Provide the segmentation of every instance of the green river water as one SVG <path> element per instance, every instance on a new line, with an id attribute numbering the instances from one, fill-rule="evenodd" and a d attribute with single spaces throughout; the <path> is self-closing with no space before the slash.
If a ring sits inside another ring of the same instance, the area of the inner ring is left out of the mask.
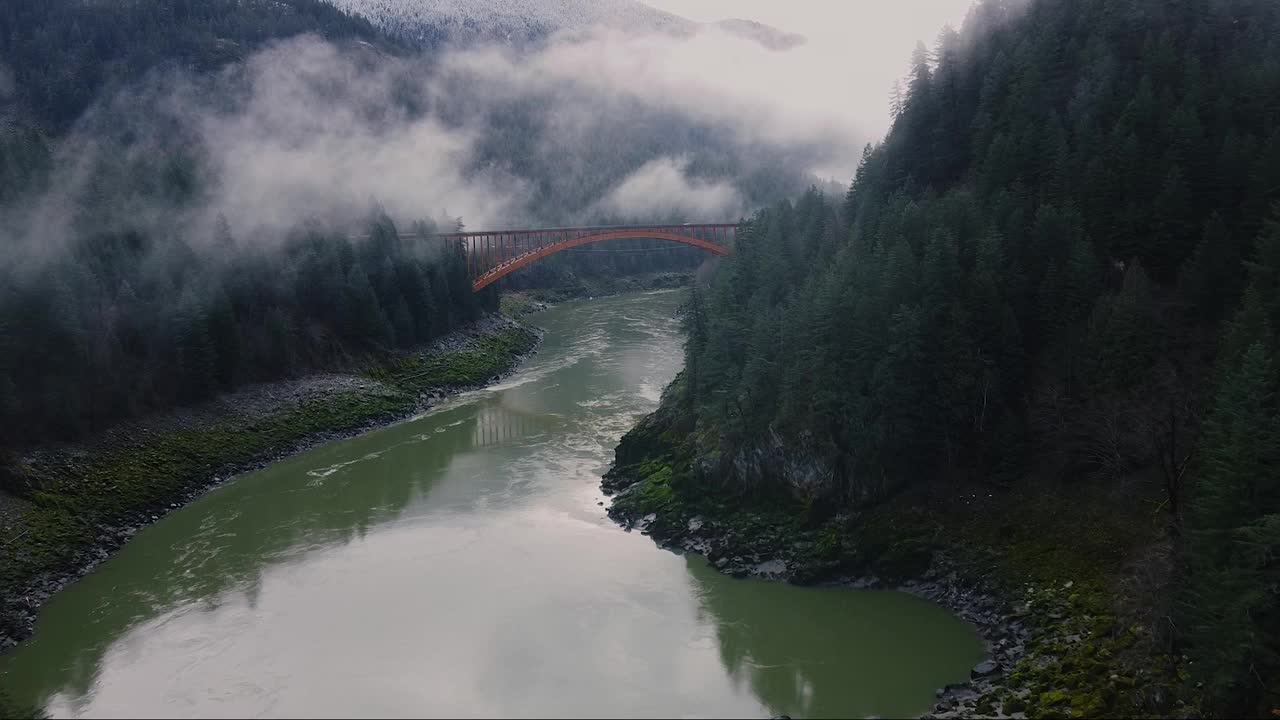
<path id="1" fill-rule="evenodd" d="M 391 716 L 846 717 L 915 715 L 930 708 L 935 687 L 964 680 L 983 652 L 973 629 L 938 606 L 905 594 L 802 587 L 722 576 L 699 558 L 661 551 L 645 536 L 623 531 L 606 518 L 598 485 L 620 436 L 655 403 L 682 362 L 675 310 L 683 294 L 671 291 L 565 304 L 532 318 L 547 331 L 542 349 L 505 383 L 452 399 L 423 417 L 321 447 L 236 479 L 144 530 L 118 554 L 45 605 L 33 639 L 0 661 L 1 682 L 16 697 L 40 704 L 54 717 L 386 717 Z"/>

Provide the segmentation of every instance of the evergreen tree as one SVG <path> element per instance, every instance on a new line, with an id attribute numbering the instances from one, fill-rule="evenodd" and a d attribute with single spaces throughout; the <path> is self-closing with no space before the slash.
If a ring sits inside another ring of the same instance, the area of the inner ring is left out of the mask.
<path id="1" fill-rule="evenodd" d="M 218 386 L 218 361 L 214 344 L 209 331 L 209 324 L 202 309 L 192 302 L 180 312 L 176 320 L 177 330 L 177 349 L 179 369 L 179 399 L 185 402 L 204 400 L 212 396 Z"/>
<path id="2" fill-rule="evenodd" d="M 1015 484 L 1051 462 L 1050 452 L 1065 451 L 1064 474 L 1078 484 L 1104 444 L 1114 479 L 1155 468 L 1152 432 L 1181 397 L 1179 448 L 1195 443 L 1196 417 L 1211 416 L 1188 476 L 1187 527 L 1179 547 L 1189 571 L 1182 639 L 1195 655 L 1212 710 L 1256 711 L 1276 676 L 1275 526 L 1280 503 L 1273 490 L 1276 426 L 1274 354 L 1280 329 L 1280 213 L 1266 223 L 1267 204 L 1280 198 L 1273 155 L 1280 147 L 1280 118 L 1262 98 L 1280 97 L 1271 38 L 1280 37 L 1280 5 L 1242 0 L 1229 8 L 1193 3 L 1156 10 L 1140 0 L 1031 0 L 1025 8 L 990 0 L 979 3 L 958 39 L 944 31 L 932 56 L 917 46 L 899 99 L 891 98 L 893 126 L 884 142 L 865 151 L 833 222 L 811 196 L 761 210 L 740 229 L 738 246 L 695 302 L 702 329 L 688 321 L 686 410 L 699 438 L 716 438 L 716 457 L 748 457 L 781 441 L 830 474 L 819 495 L 858 507 L 897 489 L 939 478 Z M 711 486 L 739 493 L 746 483 L 770 483 L 808 503 L 816 490 L 788 487 L 783 472 L 745 478 L 724 462 L 700 466 Z M 1198 339 L 1219 333 L 1216 377 L 1206 371 L 1214 349 Z M 1217 387 L 1211 413 L 1199 408 L 1203 387 Z"/>
<path id="3" fill-rule="evenodd" d="M 1280 541 L 1275 510 L 1280 509 L 1280 476 L 1274 471 L 1280 461 L 1280 425 L 1275 408 L 1275 374 L 1270 351 L 1261 343 L 1254 343 L 1246 350 L 1237 367 L 1228 370 L 1205 429 L 1198 472 L 1191 492 L 1188 513 L 1190 571 L 1185 600 L 1187 639 L 1201 680 L 1216 709 L 1247 713 L 1257 710 L 1246 701 L 1267 691 L 1266 682 L 1280 666 L 1279 598 L 1273 588 L 1278 575 L 1274 552 Z"/>
<path id="4" fill-rule="evenodd" d="M 1193 254 L 1184 264 L 1180 274 L 1179 285 L 1181 292 L 1206 321 L 1214 323 L 1220 320 L 1224 312 L 1238 299 L 1244 275 L 1244 268 L 1239 245 L 1235 241 L 1227 224 L 1220 214 L 1214 212 L 1205 223 L 1200 240 Z"/>

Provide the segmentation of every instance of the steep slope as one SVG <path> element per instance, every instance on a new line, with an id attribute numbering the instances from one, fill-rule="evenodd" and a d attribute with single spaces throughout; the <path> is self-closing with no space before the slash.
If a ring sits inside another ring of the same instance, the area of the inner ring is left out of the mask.
<path id="1" fill-rule="evenodd" d="M 750 40 L 772 50 L 787 50 L 801 45 L 807 40 L 802 36 L 746 19 L 730 19 L 704 24 L 653 8 L 637 0 L 326 0 L 342 11 L 367 20 L 379 28 L 407 42 L 429 46 L 451 41 L 462 44 L 479 40 L 494 40 L 516 43 L 535 41 L 561 31 L 585 30 L 594 27 L 616 28 L 634 33 L 663 32 L 686 34 L 704 27 L 712 27 Z"/>
<path id="2" fill-rule="evenodd" d="M 516 40 L 535 39 L 559 30 L 578 29 L 599 25 L 637 30 L 688 30 L 693 25 L 690 21 L 655 9 L 635 0 L 330 0 L 334 6 L 352 15 L 365 18 L 380 28 L 410 41 L 427 42 L 444 38 L 471 40 L 478 38 Z"/>
<path id="3" fill-rule="evenodd" d="M 452 258 L 425 257 L 420 245 L 377 249 L 348 239 L 375 219 L 405 228 L 428 216 L 452 226 L 460 213 L 468 224 L 552 224 L 725 218 L 803 188 L 817 143 L 760 143 L 734 133 L 729 114 L 707 118 L 680 104 L 594 82 L 573 72 L 537 72 L 537 52 L 460 49 L 447 57 L 408 51 L 375 27 L 318 0 L 252 0 L 88 2 L 53 0 L 47 3 L 0 3 L 0 42 L 8 113 L 32 122 L 0 121 L 0 411 L 0 447 L 29 446 L 102 429 L 127 418 L 201 400 L 241 385 L 324 368 L 353 354 L 411 345 L 466 323 L 490 297 L 472 298 Z M 702 257 L 688 253 L 653 262 L 572 258 L 572 268 L 687 270 Z M 569 257 L 548 263 L 546 270 L 570 268 Z M 277 276 L 277 268 L 324 277 Z"/>
<path id="4" fill-rule="evenodd" d="M 1260 0 L 1168 4 L 1131 0 L 986 1 L 978 5 L 961 33 L 943 33 L 933 51 L 917 48 L 885 143 L 867 150 L 844 203 L 813 193 L 758 214 L 740 233 L 737 251 L 688 310 L 687 369 L 659 417 L 623 442 L 619 473 L 637 482 L 622 505 L 641 513 L 686 502 L 701 508 L 788 506 L 799 526 L 821 527 L 829 572 L 880 572 L 896 546 L 973 554 L 967 540 L 992 551 L 1008 585 L 1074 582 L 1078 613 L 1119 614 L 1145 639 L 1126 658 L 1162 658 L 1163 667 L 1136 670 L 1118 655 L 1097 668 L 1119 686 L 1088 678 L 1037 674 L 1036 712 L 1169 713 L 1176 695 L 1203 712 L 1261 713 L 1274 706 L 1279 674 L 1280 487 L 1276 392 L 1280 286 L 1280 170 L 1280 6 Z M 1097 641 L 1123 640 L 1123 629 L 1108 630 Z M 644 465 L 643 447 L 665 460 Z M 1184 667 L 1169 648 L 1192 659 Z"/>
<path id="5" fill-rule="evenodd" d="M 0 117 L 16 118 L 60 133 L 105 91 L 136 80 L 162 65 L 208 71 L 242 59 L 269 41 L 310 32 L 331 40 L 360 40 L 386 47 L 392 45 L 367 21 L 349 16 L 319 0 L 124 0 L 116 2 L 85 2 L 81 0 L 42 0 L 38 2 L 0 2 Z"/>

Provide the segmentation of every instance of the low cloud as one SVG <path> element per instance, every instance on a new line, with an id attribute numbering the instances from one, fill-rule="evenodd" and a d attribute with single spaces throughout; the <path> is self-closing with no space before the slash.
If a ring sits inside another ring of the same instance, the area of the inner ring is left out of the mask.
<path id="1" fill-rule="evenodd" d="M 743 201 L 738 191 L 726 181 L 690 178 L 686 173 L 688 163 L 686 159 L 663 157 L 648 162 L 610 190 L 600 203 L 602 212 L 629 220 L 644 218 L 708 218 L 719 221 L 736 218 L 742 211 Z"/>
<path id="2" fill-rule="evenodd" d="M 496 170 L 471 168 L 479 127 L 447 127 L 431 116 L 413 117 L 396 103 L 397 86 L 413 76 L 414 66 L 390 58 L 363 65 L 343 56 L 332 45 L 309 39 L 289 43 L 253 57 L 249 64 L 247 101 L 234 112 L 196 115 L 202 143 L 213 150 L 221 187 L 213 203 L 219 211 L 267 231 L 278 231 L 303 218 L 319 217 L 332 222 L 357 216 L 375 201 L 395 218 L 408 219 L 447 214 L 465 218 L 469 224 L 487 226 L 521 217 L 525 186 L 523 179 Z"/>
<path id="3" fill-rule="evenodd" d="M 0 225 L 13 257 L 48 258 L 69 239 L 92 232 L 132 230 L 181 238 L 194 247 L 206 246 L 218 216 L 225 216 L 241 243 L 275 243 L 303 221 L 351 229 L 376 206 L 398 221 L 462 218 L 473 229 L 660 217 L 720 222 L 802 188 L 827 169 L 846 181 L 866 136 L 843 117 L 838 91 L 797 79 L 810 62 L 803 46 L 779 51 L 710 25 L 693 32 L 630 34 L 608 27 L 565 33 L 532 50 L 485 44 L 426 57 L 391 57 L 363 44 L 338 47 L 310 35 L 279 42 L 210 77 L 171 71 L 97 104 L 59 144 L 50 186 L 39 196 L 0 211 Z M 164 190 L 174 176 L 186 177 L 197 190 L 175 201 Z M 162 166 L 180 149 L 183 167 Z"/>
<path id="4" fill-rule="evenodd" d="M 648 108 L 675 112 L 687 118 L 718 127 L 742 144 L 825 145 L 827 160 L 805 170 L 826 170 L 834 157 L 853 168 L 863 145 L 879 128 L 860 128 L 855 100 L 823 80 L 836 70 L 826 57 L 801 44 L 784 51 L 773 50 L 746 36 L 717 26 L 702 26 L 692 33 L 635 33 L 605 26 L 562 34 L 533 56 L 494 46 L 449 53 L 440 66 L 444 76 L 464 76 L 498 94 L 560 93 L 568 86 L 607 105 L 636 100 Z"/>

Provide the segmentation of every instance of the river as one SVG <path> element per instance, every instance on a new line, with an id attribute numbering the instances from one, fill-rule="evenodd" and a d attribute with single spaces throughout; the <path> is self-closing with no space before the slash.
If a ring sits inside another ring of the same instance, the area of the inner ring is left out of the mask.
<path id="1" fill-rule="evenodd" d="M 976 631 L 937 605 L 900 593 L 802 587 L 722 576 L 700 559 L 659 550 L 646 536 L 621 530 L 606 517 L 598 484 L 619 438 L 638 417 L 652 409 L 682 361 L 675 312 L 681 291 L 568 303 L 533 317 L 547 331 L 541 351 L 501 385 L 456 397 L 422 417 L 310 451 L 231 481 L 140 532 L 122 551 L 45 605 L 33 638 L 0 661 L 4 687 L 57 717 L 732 716 L 850 717 L 914 715 L 930 708 L 935 687 L 962 680 L 983 654 Z"/>

